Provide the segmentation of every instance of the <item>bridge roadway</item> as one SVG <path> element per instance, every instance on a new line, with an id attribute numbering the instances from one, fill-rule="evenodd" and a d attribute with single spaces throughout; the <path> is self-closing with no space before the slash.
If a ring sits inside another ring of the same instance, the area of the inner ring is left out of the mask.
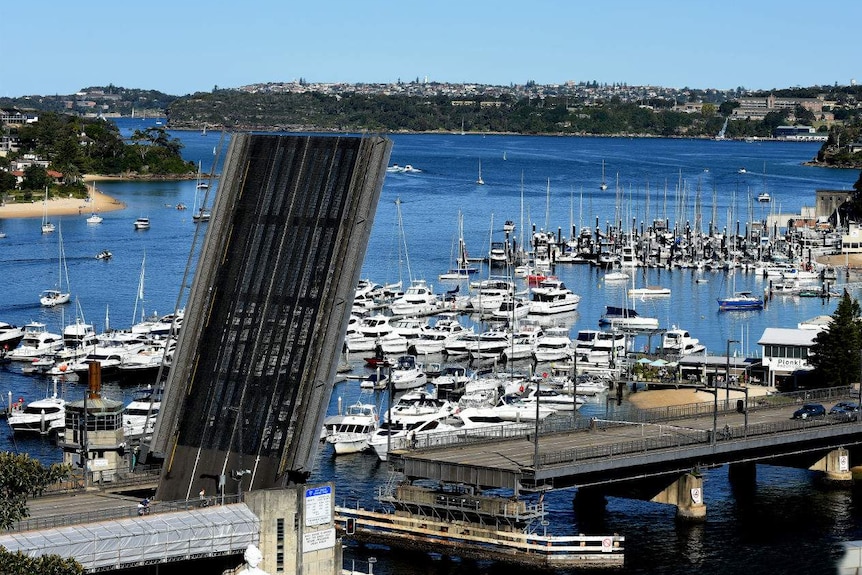
<path id="1" fill-rule="evenodd" d="M 412 479 L 428 479 L 448 483 L 459 483 L 485 489 L 494 488 L 521 490 L 593 486 L 646 478 L 741 462 L 758 462 L 810 467 L 832 449 L 862 444 L 862 421 L 849 421 L 830 416 L 814 419 L 792 419 L 793 412 L 806 402 L 821 403 L 827 408 L 841 400 L 858 401 L 859 391 L 847 388 L 750 398 L 747 413 L 737 411 L 736 399 L 726 400 L 722 388 L 716 401 L 642 413 L 641 421 L 586 420 L 575 426 L 556 430 L 543 424 L 536 441 L 535 431 L 526 430 L 507 437 L 466 438 L 463 433 L 427 438 L 414 449 L 393 450 L 389 458 L 393 467 Z"/>

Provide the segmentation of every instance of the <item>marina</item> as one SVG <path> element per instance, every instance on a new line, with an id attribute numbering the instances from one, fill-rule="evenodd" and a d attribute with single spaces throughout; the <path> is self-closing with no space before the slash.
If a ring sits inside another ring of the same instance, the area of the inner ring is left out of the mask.
<path id="1" fill-rule="evenodd" d="M 113 183 L 104 190 L 130 203 L 130 209 L 106 214 L 102 225 L 78 228 L 63 221 L 68 256 L 74 244 L 79 255 L 70 259 L 71 286 L 77 287 L 87 319 L 101 317 L 109 306 L 112 318 L 138 315 L 129 311 L 138 285 L 138 267 L 146 250 L 154 276 L 146 282 L 147 307 L 166 313 L 184 304 L 177 301 L 178 283 L 183 276 L 194 227 L 190 217 L 177 210 L 157 209 L 161 205 L 191 199 L 186 183 L 122 183 Z M 397 138 L 393 159 L 408 159 L 424 169 L 409 178 L 396 173 L 389 175 L 379 207 L 362 275 L 380 283 L 410 285 L 417 279 L 431 278 L 451 267 L 451 224 L 458 212 L 444 213 L 447 204 L 452 211 L 465 186 L 470 188 L 475 160 L 464 161 L 465 168 L 444 170 L 446 162 L 432 157 L 448 146 L 463 145 L 440 138 L 425 157 L 409 145 L 420 138 Z M 757 354 L 756 341 L 766 326 L 780 325 L 788 327 L 813 316 L 831 313 L 833 303 L 827 298 L 775 298 L 755 312 L 720 313 L 715 300 L 729 291 L 728 278 L 732 273 L 737 288 L 761 294 L 769 282 L 752 270 L 709 269 L 631 266 L 638 285 L 667 285 L 673 297 L 637 299 L 638 312 L 659 322 L 661 326 L 682 325 L 713 354 L 724 354 L 726 340 L 740 338 L 742 354 Z M 482 197 L 465 202 L 473 213 L 465 213 L 464 242 L 472 255 L 486 253 L 489 236 L 504 239 L 505 230 L 488 229 L 489 209 L 499 210 L 497 221 L 509 218 L 518 222 L 521 200 L 517 172 L 508 175 L 494 174 L 494 157 L 489 154 L 483 167 L 489 183 L 481 188 Z M 628 283 L 611 286 L 602 281 L 603 270 L 597 266 L 560 264 L 552 271 L 581 297 L 577 310 L 566 315 L 564 323 L 572 332 L 595 327 L 607 305 L 626 304 Z M 343 489 L 368 507 L 374 506 L 374 485 L 386 481 L 386 469 L 364 453 L 332 458 L 324 447 L 315 474 L 343 482 Z M 32 236 L 24 233 L 23 220 L 1 222 L 5 233 L 19 251 L 10 257 L 23 272 L 11 282 L 25 282 L 27 294 L 33 294 L 33 278 L 56 264 L 56 242 L 44 241 L 44 262 L 33 261 L 22 253 L 40 242 L 38 226 Z M 609 519 L 614 525 L 589 525 L 590 519 L 579 514 L 576 525 L 564 493 L 546 499 L 557 529 L 572 533 L 631 533 L 639 531 L 613 514 Z M 65 324 L 62 309 L 51 311 L 32 304 L 32 295 L 25 301 L 10 300 L 2 309 L 2 320 L 21 325 L 36 315 L 57 330 Z M 551 212 L 560 220 L 556 227 L 568 229 L 572 205 L 579 194 L 574 182 L 557 182 L 550 187 L 568 188 Z M 524 147 L 536 144 L 532 139 L 507 138 L 508 161 L 518 171 L 530 163 L 543 164 L 534 155 L 527 162 Z M 1 377 L 13 393 L 37 394 L 33 381 L 5 366 Z M 612 200 L 585 199 L 584 214 L 612 214 L 615 208 Z M 134 234 L 131 224 L 136 213 L 148 213 L 154 224 L 148 234 Z M 404 238 L 393 242 L 396 198 L 403 198 Z M 802 206 L 812 194 L 811 188 L 829 184 L 805 181 L 797 184 L 796 201 Z M 335 393 L 349 405 L 359 385 L 349 380 L 340 383 Z M 540 192 L 532 190 L 532 213 L 543 213 L 548 195 L 543 181 Z M 408 242 L 412 259 L 410 270 L 403 269 L 404 260 L 398 256 L 398 245 Z M 585 417 L 606 407 L 601 400 L 584 404 L 577 412 Z M 107 246 L 115 256 L 108 262 L 95 262 L 91 256 Z M 351 357 L 348 362 L 355 373 L 364 373 L 363 357 Z M 485 332 L 485 320 L 466 314 L 463 320 Z M 83 389 L 71 383 L 66 390 L 68 400 L 80 398 Z M 472 147 L 481 150 L 496 138 L 473 139 Z M 18 442 L 18 447 L 39 452 L 38 441 Z M 628 537 L 625 552 L 638 556 L 641 540 L 633 548 Z M 509 230 L 510 238 L 519 237 L 524 227 L 519 223 Z M 451 156 L 470 158 L 468 151 L 449 151 Z M 491 277 L 486 266 L 476 273 L 481 277 Z M 433 285 L 438 294 L 452 284 Z M 723 161 L 734 166 L 741 160 L 727 157 Z M 770 188 L 777 199 L 780 187 L 771 183 Z M 697 148 L 707 142 L 680 142 Z M 612 155 L 605 150 L 609 168 L 613 167 Z M 657 195 L 641 191 L 641 200 Z M 698 277 L 709 277 L 709 283 L 697 283 Z M 460 291 L 466 295 L 471 289 L 463 283 Z M 433 197 L 426 190 L 435 188 L 439 197 Z M 96 238 L 89 232 L 109 231 Z M 132 245 L 121 251 L 121 240 Z M 110 266 L 110 290 L 105 287 Z M 112 389 L 122 395 L 128 392 L 119 387 Z M 525 290 L 525 281 L 512 290 Z M 714 164 L 709 174 L 721 172 Z M 848 183 L 858 175 L 846 174 Z M 681 535 L 663 533 L 674 540 Z M 100 270 L 85 267 L 100 264 Z M 541 171 L 553 169 L 546 163 Z"/>

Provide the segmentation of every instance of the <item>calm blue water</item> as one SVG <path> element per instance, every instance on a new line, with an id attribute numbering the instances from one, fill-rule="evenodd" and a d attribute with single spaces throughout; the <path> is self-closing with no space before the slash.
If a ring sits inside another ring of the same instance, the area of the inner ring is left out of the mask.
<path id="1" fill-rule="evenodd" d="M 593 227 L 658 219 L 695 225 L 695 206 L 699 199 L 704 229 L 715 214 L 717 228 L 764 217 L 771 211 L 793 213 L 814 202 L 814 189 L 850 189 L 859 172 L 806 167 L 800 164 L 816 155 L 818 144 L 721 142 L 692 140 L 445 135 L 395 135 L 391 163 L 414 165 L 421 174 L 387 174 L 362 275 L 380 283 L 424 277 L 439 291 L 454 287 L 435 281 L 438 274 L 450 268 L 459 212 L 463 213 L 465 240 L 471 256 L 486 254 L 491 240 L 501 240 L 504 220 L 516 222 L 515 237 L 535 226 L 568 234 L 571 225 Z M 755 493 L 732 492 L 724 468 L 707 472 L 706 493 L 709 521 L 699 526 L 676 526 L 672 507 L 611 498 L 604 514 L 585 517 L 572 513 L 572 492 L 549 495 L 552 529 L 565 533 L 621 533 L 627 537 L 627 573 L 730 573 L 756 569 L 765 573 L 831 573 L 836 542 L 862 538 L 859 492 L 820 490 L 807 472 L 760 466 Z M 135 305 L 144 258 L 144 313 L 169 313 L 183 297 L 180 286 L 195 229 L 190 212 L 173 209 L 177 203 L 195 204 L 195 181 L 174 182 L 103 182 L 98 188 L 127 204 L 126 210 L 105 213 L 102 225 L 87 226 L 84 215 L 60 218 L 72 289 L 84 318 L 103 330 L 107 318 L 112 328 L 128 327 L 135 319 Z M 672 297 L 633 302 L 640 313 L 658 317 L 664 327 L 680 325 L 706 344 L 710 353 L 723 355 L 728 338 L 744 342 L 736 348 L 752 356 L 759 352 L 756 342 L 766 327 L 795 327 L 800 320 L 833 312 L 835 303 L 808 298 L 775 298 L 762 312 L 718 313 L 716 298 L 734 290 L 762 291 L 764 283 L 752 274 L 707 273 L 708 283 L 696 285 L 691 270 L 649 270 L 636 273 L 637 286 L 659 284 L 672 289 Z M 1 220 L 0 260 L 6 285 L 0 304 L 0 320 L 20 325 L 38 319 L 58 333 L 75 318 L 76 306 L 48 310 L 38 305 L 38 293 L 57 282 L 58 233 L 42 236 L 38 219 Z M 339 495 L 373 507 L 375 486 L 388 478 L 387 468 L 370 455 L 335 457 L 323 450 L 313 480 L 337 480 Z M 626 285 L 604 285 L 600 273 L 587 266 L 558 266 L 556 273 L 583 298 L 577 313 L 566 319 L 573 329 L 595 328 L 605 305 L 624 305 Z M 374 568 L 377 573 L 507 573 L 498 566 L 440 560 L 417 562 L 409 556 L 364 550 L 348 552 L 360 560 L 375 553 L 382 559 Z M 175 132 L 185 145 L 184 155 L 209 172 L 221 142 L 219 133 Z M 19 364 L 0 368 L 0 394 L 34 399 L 46 393 L 47 381 L 21 375 Z M 0 432 L 0 448 L 27 451 L 46 461 L 58 461 L 60 452 L 46 440 L 13 438 Z M 350 402 L 358 395 L 355 383 L 339 383 L 331 401 L 333 411 L 339 395 Z M 83 397 L 83 385 L 73 384 L 59 391 L 71 401 Z M 149 216 L 153 225 L 149 231 L 135 231 L 131 223 L 139 216 Z M 105 394 L 127 399 L 129 390 L 108 384 Z M 142 120 L 121 120 L 124 132 L 151 124 Z M 766 206 L 750 200 L 764 189 L 774 197 Z M 114 253 L 107 263 L 93 257 L 104 248 Z M 604 404 L 585 405 L 584 414 L 603 412 Z M 608 190 L 598 190 L 604 160 Z M 480 158 L 485 186 L 475 185 Z M 404 234 L 398 224 L 396 199 L 400 200 Z"/>

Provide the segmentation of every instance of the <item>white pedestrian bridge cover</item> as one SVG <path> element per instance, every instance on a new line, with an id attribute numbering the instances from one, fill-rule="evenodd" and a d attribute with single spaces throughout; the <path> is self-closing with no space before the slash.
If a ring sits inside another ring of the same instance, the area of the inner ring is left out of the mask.
<path id="1" fill-rule="evenodd" d="M 233 504 L 188 511 L 169 512 L 133 518 L 72 525 L 63 527 L 5 534 L 0 537 L 0 545 L 12 552 L 19 551 L 31 557 L 52 554 L 76 559 L 87 572 L 130 567 L 140 565 L 232 554 L 242 554 L 249 545 L 259 543 L 260 519 L 244 504 Z"/>

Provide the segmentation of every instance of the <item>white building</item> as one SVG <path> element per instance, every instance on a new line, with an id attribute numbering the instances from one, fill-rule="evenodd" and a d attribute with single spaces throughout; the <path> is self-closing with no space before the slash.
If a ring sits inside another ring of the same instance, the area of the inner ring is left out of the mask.
<path id="1" fill-rule="evenodd" d="M 762 364 L 766 371 L 768 379 L 766 384 L 770 387 L 774 387 L 783 380 L 793 377 L 797 371 L 809 371 L 814 368 L 808 363 L 809 351 L 813 344 L 818 332 L 817 330 L 807 329 L 777 328 L 766 328 L 758 343 L 762 348 Z"/>

